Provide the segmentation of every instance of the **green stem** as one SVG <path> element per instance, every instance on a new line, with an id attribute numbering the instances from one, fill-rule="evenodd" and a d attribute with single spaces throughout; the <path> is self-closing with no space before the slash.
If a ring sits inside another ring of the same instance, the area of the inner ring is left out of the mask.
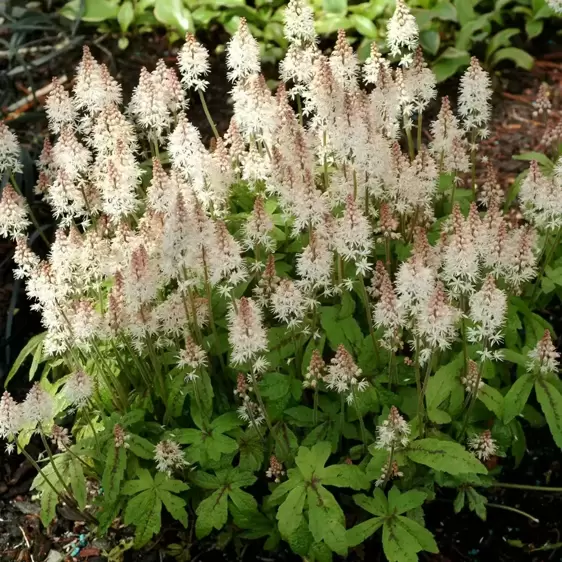
<path id="1" fill-rule="evenodd" d="M 384 488 L 388 482 L 392 473 L 392 466 L 394 459 L 394 445 L 392 445 L 389 453 L 387 470 L 385 475 L 382 487 Z"/>
<path id="2" fill-rule="evenodd" d="M 544 276 L 546 269 L 550 263 L 555 252 L 559 245 L 562 233 L 562 229 L 559 229 L 557 233 L 556 237 L 552 245 L 549 250 L 547 248 L 551 234 L 552 233 L 548 232 L 545 239 L 545 248 L 546 256 L 544 260 L 536 280 L 531 296 L 531 309 L 535 302 L 536 298 L 538 294 L 538 290 L 540 287 L 542 279 Z"/>
<path id="3" fill-rule="evenodd" d="M 379 356 L 376 337 L 375 336 L 373 324 L 372 319 L 371 308 L 369 298 L 366 289 L 363 276 L 360 274 L 359 278 L 361 290 L 363 297 L 365 301 L 365 305 L 366 317 L 371 338 L 376 361 L 379 363 Z"/>
<path id="4" fill-rule="evenodd" d="M 429 380 L 431 371 L 432 359 L 431 355 L 428 360 L 428 364 L 421 389 L 418 399 L 418 416 L 420 427 L 420 434 L 423 438 L 425 432 L 424 428 L 425 422 L 425 413 L 424 400 L 427 387 Z"/>
<path id="5" fill-rule="evenodd" d="M 45 474 L 42 469 L 38 464 L 25 449 L 20 443 L 18 439 L 16 439 L 17 445 L 21 452 L 35 469 L 42 477 L 47 484 L 51 489 L 58 497 L 63 498 L 63 494 L 58 490 Z"/>
<path id="6" fill-rule="evenodd" d="M 202 90 L 198 90 L 199 97 L 206 117 L 211 127 L 213 133 L 216 139 L 220 138 L 218 131 L 210 113 Z"/>
<path id="7" fill-rule="evenodd" d="M 87 410 L 87 408 L 84 408 L 83 410 L 86 420 L 86 421 L 92 432 L 94 440 L 96 444 L 96 449 L 97 453 L 101 453 L 101 450 L 97 434 L 90 416 Z M 91 400 L 89 400 L 91 406 L 93 407 L 93 404 Z"/>
<path id="8" fill-rule="evenodd" d="M 474 200 L 475 202 L 477 198 L 476 185 L 476 129 L 473 129 L 471 133 L 471 152 L 470 156 L 471 166 L 471 186 L 473 194 Z"/>
<path id="9" fill-rule="evenodd" d="M 497 482 L 493 484 L 493 487 L 502 488 L 517 489 L 540 492 L 562 493 L 562 487 L 558 487 L 540 486 L 520 484 L 506 483 Z"/>
<path id="10" fill-rule="evenodd" d="M 296 100 L 298 112 L 298 117 L 300 125 L 303 126 L 303 120 L 302 103 L 301 99 L 300 94 L 296 94 Z"/>
<path id="11" fill-rule="evenodd" d="M 359 421 L 361 436 L 363 447 L 363 452 L 367 446 L 367 435 L 365 426 L 363 416 L 358 407 L 357 402 L 357 395 L 354 387 L 352 387 L 353 402 L 354 402 L 356 413 Z"/>
<path id="12" fill-rule="evenodd" d="M 513 507 L 494 503 L 487 502 L 486 506 L 496 508 L 512 512 L 525 517 L 536 523 L 540 523 L 539 519 L 538 519 L 531 515 L 523 511 Z"/>
<path id="13" fill-rule="evenodd" d="M 423 115 L 423 111 L 420 110 L 418 113 L 417 130 L 417 144 L 418 154 L 420 153 L 422 146 L 422 135 Z"/>
<path id="14" fill-rule="evenodd" d="M 316 381 L 316 385 L 314 389 L 313 402 L 313 423 L 316 427 L 317 424 L 318 418 L 318 400 L 319 396 L 318 387 L 318 381 Z"/>
<path id="15" fill-rule="evenodd" d="M 340 402 L 340 446 L 343 439 L 343 432 L 345 421 L 345 398 L 342 392 Z"/>
<path id="16" fill-rule="evenodd" d="M 29 213 L 33 224 L 41 237 L 48 246 L 50 246 L 50 243 L 43 231 L 42 231 L 38 221 L 36 218 L 34 213 L 30 205 L 28 205 Z M 25 197 L 22 193 L 16 181 L 13 171 L 10 175 L 12 183 L 13 188 L 19 195 L 25 199 Z"/>
<path id="17" fill-rule="evenodd" d="M 61 475 L 57 467 L 51 450 L 49 446 L 43 431 L 41 427 L 39 427 L 39 434 L 43 444 L 46 450 L 51 464 L 54 472 L 56 476 L 64 488 L 69 497 L 74 500 L 73 494 L 70 488 L 64 480 Z"/>
<path id="18" fill-rule="evenodd" d="M 287 454 L 287 459 L 290 455 L 290 450 L 285 445 L 278 437 L 276 433 L 273 428 L 263 401 L 255 375 L 252 370 L 250 374 L 252 382 L 254 392 L 270 433 L 282 451 L 284 450 Z"/>
<path id="19" fill-rule="evenodd" d="M 405 129 L 407 140 L 408 150 L 410 161 L 413 161 L 415 157 L 414 140 L 413 142 L 412 132 L 410 128 L 406 128 L 408 129 Z"/>

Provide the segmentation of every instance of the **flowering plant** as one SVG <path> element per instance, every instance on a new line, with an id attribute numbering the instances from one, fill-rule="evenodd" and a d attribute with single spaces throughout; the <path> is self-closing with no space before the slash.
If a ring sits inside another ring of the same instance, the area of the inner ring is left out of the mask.
<path id="1" fill-rule="evenodd" d="M 518 463 L 525 453 L 525 420 L 545 420 L 557 445 L 562 446 L 562 390 L 550 324 L 534 311 L 539 283 L 556 249 L 561 226 L 561 163 L 551 175 L 534 162 L 517 195 L 525 220 L 513 219 L 489 163 L 485 181 L 478 185 L 475 167 L 490 118 L 491 81 L 475 58 L 461 80 L 457 114 L 445 97 L 424 144 L 423 117 L 436 94 L 435 79 L 420 54 L 416 22 L 401 0 L 388 26 L 389 47 L 396 67 L 374 48 L 362 69 L 342 31 L 329 58 L 317 49 L 311 9 L 301 0 L 290 0 L 284 24 L 289 48 L 281 64 L 282 83 L 273 97 L 260 73 L 259 48 L 243 19 L 226 52 L 235 113 L 227 134 L 219 137 L 204 100 L 209 67 L 207 50 L 189 34 L 179 56 L 179 75 L 161 61 L 151 73 L 145 69 L 124 112 L 119 85 L 85 48 L 72 95 L 56 84 L 45 105 L 55 143 L 45 140 L 37 188 L 61 223 L 47 259 L 42 260 L 27 246 L 28 210 L 15 185 L 5 187 L 0 204 L 0 233 L 16 239 L 16 275 L 26 280 L 27 292 L 42 316 L 45 332 L 33 339 L 15 365 L 33 353 L 32 377 L 44 363 L 43 375 L 20 404 L 7 391 L 0 401 L 0 435 L 35 464 L 44 524 L 53 520 L 59 501 L 72 506 L 103 534 L 117 516 L 135 528 L 136 547 L 146 545 L 160 529 L 162 508 L 200 539 L 227 526 L 243 539 L 261 539 L 272 549 L 282 540 L 309 561 L 344 554 L 382 528 L 383 546 L 389 561 L 410 561 L 422 550 L 437 552 L 435 540 L 423 524 L 422 506 L 446 487 L 459 489 L 455 511 L 468 507 L 486 517 L 486 487 L 503 485 L 492 460 L 509 454 Z M 198 96 L 215 136 L 209 149 L 188 119 L 186 90 Z M 17 141 L 3 126 L 0 165 L 17 167 Z M 35 461 L 24 448 L 34 433 L 42 439 L 49 462 Z M 353 526 L 344 516 L 352 501 L 360 508 Z M 74 412 L 72 430 L 60 425 Z"/>

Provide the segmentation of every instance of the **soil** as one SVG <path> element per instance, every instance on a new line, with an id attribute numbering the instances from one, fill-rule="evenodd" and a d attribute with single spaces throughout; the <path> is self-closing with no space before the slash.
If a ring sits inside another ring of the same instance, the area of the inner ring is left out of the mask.
<path id="1" fill-rule="evenodd" d="M 422 557 L 434 561 L 534 561 L 562 560 L 562 494 L 548 494 L 500 488 L 486 492 L 490 502 L 526 512 L 540 521 L 536 523 L 522 515 L 497 508 L 489 508 L 486 523 L 467 510 L 453 516 L 453 494 L 425 506 L 427 527 L 435 533 L 441 554 Z M 495 166 L 500 184 L 507 190 L 518 175 L 528 167 L 528 163 L 512 159 L 513 154 L 544 149 L 541 142 L 547 122 L 552 125 L 562 120 L 562 53 L 554 52 L 538 59 L 531 73 L 507 68 L 495 76 L 497 92 L 490 137 L 483 143 L 485 152 Z M 175 61 L 178 46 L 170 46 L 165 36 L 156 33 L 132 39 L 126 51 L 119 51 L 116 38 L 110 35 L 77 37 L 74 46 L 28 72 L 22 72 L 11 78 L 6 73 L 20 62 L 0 61 L 0 104 L 31 159 L 37 158 L 45 131 L 44 111 L 34 101 L 15 111 L 8 111 L 9 106 L 29 93 L 32 83 L 36 90 L 49 83 L 52 77 L 66 75 L 71 80 L 84 43 L 89 45 L 95 57 L 108 65 L 112 73 L 123 85 L 125 100 L 129 97 L 141 67 L 154 68 L 159 57 L 171 64 Z M 0 455 L 0 561 L 9 560 L 44 562 L 52 551 L 61 551 L 87 531 L 60 513 L 55 526 L 45 531 L 39 520 L 37 504 L 33 502 L 29 489 L 34 475 L 31 467 L 19 457 L 8 456 L 2 451 Z M 0 381 L 4 378 L 14 358 L 29 338 L 40 330 L 39 317 L 31 311 L 19 285 L 11 276 L 12 243 L 0 242 L 0 333 L 6 333 L 6 321 L 10 310 L 16 310 L 8 337 L 0 340 Z M 527 430 L 528 453 L 519 467 L 505 467 L 501 481 L 521 484 L 562 486 L 560 452 L 554 445 L 548 430 Z M 220 133 L 227 129 L 232 110 L 229 100 L 224 56 L 213 56 L 206 99 Z M 270 562 L 299 560 L 285 549 L 270 555 L 261 551 L 261 545 L 250 545 L 246 551 L 238 552 L 231 543 L 221 552 L 211 543 L 201 542 L 194 547 L 191 560 L 206 562 L 237 559 Z M 180 541 L 176 527 L 170 526 L 154 549 L 137 553 L 126 551 L 124 561 L 147 562 L 177 559 L 165 554 L 165 546 Z M 103 548 L 115 545 L 127 532 L 120 528 L 110 536 L 108 545 L 87 536 L 77 558 L 100 562 Z M 547 82 L 551 87 L 553 109 L 547 117 L 536 115 L 534 103 L 541 82 Z M 192 100 L 187 115 L 201 131 L 205 144 L 211 140 L 211 130 L 197 100 Z M 378 539 L 368 542 L 352 556 L 356 559 L 373 561 L 384 560 Z M 457 82 L 453 80 L 443 85 L 441 93 L 456 97 Z M 559 321 L 560 306 L 549 314 Z M 26 183 L 32 187 L 33 178 L 26 177 Z M 214 37 L 215 44 L 220 44 L 224 38 Z M 35 60 L 31 54 L 26 62 Z"/>

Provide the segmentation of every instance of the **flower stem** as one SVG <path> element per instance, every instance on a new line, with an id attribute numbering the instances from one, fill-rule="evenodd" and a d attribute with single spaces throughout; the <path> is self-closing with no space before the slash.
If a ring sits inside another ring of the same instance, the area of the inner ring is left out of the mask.
<path id="1" fill-rule="evenodd" d="M 516 489 L 540 492 L 558 493 L 562 493 L 562 487 L 558 487 L 540 486 L 520 484 L 506 483 L 497 482 L 492 486 L 499 488 Z"/>
<path id="2" fill-rule="evenodd" d="M 362 446 L 363 452 L 367 445 L 367 435 L 363 417 L 362 413 L 361 413 L 357 404 L 357 394 L 354 387 L 352 387 L 353 402 L 354 402 L 356 412 L 359 422 L 362 442 Z"/>
<path id="3" fill-rule="evenodd" d="M 202 90 L 198 90 L 199 97 L 206 117 L 211 127 L 213 133 L 216 139 L 220 138 L 218 131 L 210 113 Z"/>
<path id="4" fill-rule="evenodd" d="M 318 392 L 318 381 L 316 381 L 316 385 L 314 389 L 313 402 L 313 423 L 316 427 L 317 424 L 318 418 L 318 397 L 319 399 Z"/>
<path id="5" fill-rule="evenodd" d="M 513 507 L 494 503 L 487 502 L 486 506 L 501 509 L 512 512 L 525 517 L 536 523 L 540 523 L 539 519 L 538 519 L 531 515 L 523 511 Z"/>
<path id="6" fill-rule="evenodd" d="M 417 131 L 417 146 L 418 154 L 420 153 L 422 146 L 422 133 L 423 117 L 423 113 L 421 110 L 418 112 Z"/>
<path id="7" fill-rule="evenodd" d="M 48 246 L 50 246 L 50 243 L 43 231 L 42 231 L 38 221 L 30 205 L 28 206 L 29 214 L 33 224 L 41 237 Z M 12 185 L 14 189 L 19 195 L 25 199 L 25 197 L 22 193 L 16 181 L 15 177 L 13 173 L 10 174 L 11 177 Z"/>
<path id="8" fill-rule="evenodd" d="M 25 457 L 35 469 L 40 474 L 43 479 L 51 489 L 57 496 L 62 498 L 63 496 L 60 491 L 56 489 L 54 485 L 45 474 L 41 467 L 37 463 L 19 442 L 20 441 L 16 439 L 17 446 Z"/>
<path id="9" fill-rule="evenodd" d="M 373 348 L 377 365 L 379 362 L 379 355 L 377 346 L 377 342 L 374 331 L 372 319 L 371 309 L 368 294 L 365 285 L 363 276 L 360 274 L 359 279 L 362 294 L 365 301 L 365 305 L 366 317 L 371 338 L 373 344 Z"/>
<path id="10" fill-rule="evenodd" d="M 42 428 L 39 428 L 39 434 L 47 453 L 54 472 L 56 476 L 64 488 L 69 497 L 74 500 L 73 494 L 70 488 L 64 480 L 61 475 L 57 467 L 51 450 L 49 446 L 43 431 Z"/>

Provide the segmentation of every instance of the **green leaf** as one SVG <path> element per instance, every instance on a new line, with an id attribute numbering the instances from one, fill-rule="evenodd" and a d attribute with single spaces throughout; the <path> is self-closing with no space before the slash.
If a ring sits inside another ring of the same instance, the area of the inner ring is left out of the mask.
<path id="1" fill-rule="evenodd" d="M 119 10 L 117 17 L 118 22 L 123 33 L 127 31 L 134 19 L 134 11 L 133 4 L 131 0 L 125 0 L 122 4 Z"/>
<path id="2" fill-rule="evenodd" d="M 285 538 L 289 537 L 299 526 L 304 518 L 302 514 L 306 497 L 306 490 L 303 482 L 291 490 L 285 500 L 278 509 L 276 517 L 278 521 L 279 532 Z"/>
<path id="3" fill-rule="evenodd" d="M 129 500 L 124 515 L 124 521 L 126 525 L 135 525 L 135 546 L 139 548 L 145 545 L 151 539 L 153 535 L 159 532 L 161 525 L 161 515 L 162 503 L 153 488 L 140 493 Z"/>
<path id="4" fill-rule="evenodd" d="M 486 51 L 486 60 L 488 60 L 496 51 L 502 47 L 510 45 L 511 41 L 509 40 L 514 36 L 520 33 L 519 28 L 508 28 L 502 30 L 497 33 L 489 40 L 488 45 Z"/>
<path id="5" fill-rule="evenodd" d="M 68 467 L 68 472 L 71 489 L 80 509 L 83 510 L 86 505 L 86 499 L 87 495 L 86 488 L 86 481 L 81 462 L 76 458 L 72 457 L 69 462 Z"/>
<path id="6" fill-rule="evenodd" d="M 240 455 L 239 468 L 243 470 L 256 471 L 260 469 L 264 459 L 264 448 L 261 440 L 255 431 L 249 430 L 238 438 L 238 444 Z"/>
<path id="7" fill-rule="evenodd" d="M 314 425 L 314 410 L 305 406 L 296 406 L 296 407 L 285 409 L 285 415 L 286 415 L 293 419 L 291 421 L 300 427 L 305 427 Z M 319 418 L 322 416 L 321 412 Z"/>
<path id="8" fill-rule="evenodd" d="M 47 334 L 47 332 L 43 332 L 43 333 L 33 336 L 22 349 L 13 363 L 4 383 L 5 389 L 28 356 L 32 355 L 37 349 L 42 348 L 43 341 Z"/>
<path id="9" fill-rule="evenodd" d="M 119 11 L 119 0 L 73 0 L 66 4 L 60 9 L 59 13 L 64 17 L 71 20 L 75 20 L 79 18 L 85 22 L 94 23 L 116 19 Z M 83 12 L 81 9 L 81 4 L 83 2 Z"/>
<path id="10" fill-rule="evenodd" d="M 317 486 L 315 489 L 309 488 L 308 493 L 309 528 L 316 542 L 324 541 L 333 551 L 342 556 L 347 555 L 347 544 L 344 513 L 335 498 L 327 489 L 322 486 Z"/>
<path id="11" fill-rule="evenodd" d="M 225 433 L 232 430 L 237 428 L 243 425 L 243 421 L 238 416 L 237 412 L 228 412 L 214 419 L 211 424 L 211 429 L 217 431 L 221 433 Z"/>
<path id="12" fill-rule="evenodd" d="M 321 474 L 320 478 L 323 485 L 328 485 L 340 487 L 347 487 L 355 490 L 366 489 L 370 488 L 370 481 L 358 465 L 338 464 L 324 468 Z"/>
<path id="13" fill-rule="evenodd" d="M 130 451 L 134 453 L 137 456 L 144 459 L 149 460 L 153 459 L 154 457 L 155 446 L 151 442 L 144 438 L 134 434 L 129 434 L 128 440 L 127 444 Z"/>
<path id="14" fill-rule="evenodd" d="M 160 499 L 171 516 L 182 524 L 186 529 L 188 522 L 188 516 L 186 508 L 186 502 L 181 498 L 164 489 L 158 488 L 157 494 Z"/>
<path id="15" fill-rule="evenodd" d="M 238 512 L 246 515 L 256 513 L 258 512 L 258 506 L 256 501 L 252 495 L 244 491 L 239 488 L 234 488 L 228 492 L 230 501 L 236 506 Z"/>
<path id="16" fill-rule="evenodd" d="M 503 420 L 506 425 L 522 412 L 532 390 L 534 380 L 534 376 L 530 373 L 526 373 L 515 381 L 515 382 L 504 397 L 504 405 Z"/>
<path id="17" fill-rule="evenodd" d="M 291 379 L 288 375 L 284 375 L 279 373 L 269 373 L 264 375 L 263 379 L 259 384 L 260 390 L 262 395 L 271 400 L 276 400 L 286 397 L 290 392 L 290 385 Z"/>
<path id="18" fill-rule="evenodd" d="M 439 549 L 431 532 L 415 521 L 407 517 L 402 516 L 398 516 L 397 519 L 398 524 L 403 530 L 411 535 L 418 543 L 422 550 L 433 553 L 438 553 Z"/>
<path id="19" fill-rule="evenodd" d="M 540 404 L 554 440 L 558 447 L 562 449 L 562 396 L 556 387 L 549 382 L 543 379 L 538 379 L 535 384 L 535 390 L 537 399 Z"/>
<path id="20" fill-rule="evenodd" d="M 533 151 L 518 154 L 511 157 L 516 160 L 531 161 L 536 161 L 540 164 L 546 168 L 550 170 L 554 167 L 554 163 L 545 154 Z"/>
<path id="21" fill-rule="evenodd" d="M 436 55 L 439 49 L 440 43 L 440 36 L 438 32 L 434 30 L 426 30 L 421 32 L 419 37 L 420 43 L 424 50 L 428 52 L 433 55 Z"/>
<path id="22" fill-rule="evenodd" d="M 185 34 L 189 31 L 194 29 L 192 17 L 190 12 L 183 4 L 182 0 L 156 0 L 154 11 L 154 15 L 158 21 Z"/>
<path id="23" fill-rule="evenodd" d="M 228 503 L 227 501 L 228 495 L 224 488 L 216 491 L 207 498 L 202 501 L 197 508 L 196 513 L 197 517 L 196 524 L 196 535 L 199 540 L 210 534 L 213 529 L 220 530 L 226 524 L 228 517 Z"/>
<path id="24" fill-rule="evenodd" d="M 454 360 L 437 370 L 435 375 L 431 376 L 428 382 L 426 393 L 426 400 L 428 409 L 437 409 L 442 402 L 446 400 L 454 388 L 459 385 L 459 373 L 464 365 L 464 360 L 461 352 Z"/>
<path id="25" fill-rule="evenodd" d="M 526 70 L 531 70 L 534 64 L 534 58 L 526 52 L 521 49 L 510 47 L 506 47 L 495 52 L 489 64 L 494 67 L 500 62 L 504 60 L 510 60 L 520 67 Z"/>
<path id="26" fill-rule="evenodd" d="M 369 497 L 363 494 L 357 494 L 353 496 L 353 498 L 356 504 L 373 515 L 382 516 L 386 516 L 389 510 L 389 505 L 386 497 L 380 488 L 375 488 L 373 497 Z"/>
<path id="27" fill-rule="evenodd" d="M 126 463 L 126 451 L 125 447 L 116 447 L 111 439 L 108 449 L 107 457 L 102 478 L 102 486 L 104 490 L 105 503 L 113 503 L 118 497 L 121 484 L 125 473 Z"/>
<path id="28" fill-rule="evenodd" d="M 386 520 L 383 529 L 383 550 L 389 562 L 417 562 L 418 558 L 417 554 L 421 549 L 417 540 L 399 524 L 397 516 Z"/>
<path id="29" fill-rule="evenodd" d="M 40 506 L 41 508 L 40 515 L 41 521 L 46 528 L 47 528 L 56 515 L 56 508 L 58 501 L 58 495 L 52 490 L 50 486 L 43 487 L 41 494 Z"/>
<path id="30" fill-rule="evenodd" d="M 494 413 L 500 420 L 503 415 L 503 410 L 504 398 L 498 390 L 484 383 L 482 387 L 478 392 L 478 397 L 490 411 Z"/>
<path id="31" fill-rule="evenodd" d="M 362 543 L 379 529 L 384 524 L 384 517 L 375 517 L 363 522 L 348 530 L 346 532 L 347 543 L 349 547 L 354 547 Z"/>
<path id="32" fill-rule="evenodd" d="M 341 14 L 347 12 L 347 6 L 348 8 L 347 0 L 322 0 L 322 6 L 324 11 L 328 14 Z"/>
<path id="33" fill-rule="evenodd" d="M 436 76 L 437 81 L 441 82 L 449 78 L 462 69 L 466 68 L 470 62 L 470 54 L 466 51 L 448 47 L 445 51 L 437 60 L 434 64 L 432 68 Z"/>
<path id="34" fill-rule="evenodd" d="M 468 500 L 469 509 L 477 514 L 478 517 L 484 521 L 486 521 L 487 511 L 486 513 L 487 498 L 477 492 L 472 487 L 468 487 L 466 491 Z"/>
<path id="35" fill-rule="evenodd" d="M 391 501 L 390 493 L 388 498 L 389 504 L 389 510 L 393 511 L 397 514 L 401 514 L 421 506 L 423 505 L 427 497 L 425 492 L 417 490 L 411 490 L 401 494 L 393 501 Z"/>
<path id="36" fill-rule="evenodd" d="M 437 470 L 449 473 L 454 475 L 468 473 L 486 474 L 487 470 L 485 466 L 456 442 L 439 440 L 434 438 L 428 438 L 419 440 L 413 442 L 405 452 L 408 458 L 415 462 L 425 465 Z"/>
<path id="37" fill-rule="evenodd" d="M 510 362 L 521 366 L 526 368 L 528 361 L 526 356 L 510 349 L 502 349 L 502 355 L 503 359 Z"/>
<path id="38" fill-rule="evenodd" d="M 456 9 L 458 20 L 461 26 L 464 26 L 476 18 L 476 13 L 474 9 L 472 0 L 455 0 L 454 5 Z"/>
<path id="39" fill-rule="evenodd" d="M 372 20 L 363 15 L 358 14 L 354 14 L 350 16 L 350 20 L 357 30 L 361 35 L 375 40 L 378 36 L 378 31 L 376 26 Z"/>
<path id="40" fill-rule="evenodd" d="M 454 511 L 457 515 L 464 507 L 465 503 L 466 493 L 465 489 L 460 489 L 454 501 Z"/>

